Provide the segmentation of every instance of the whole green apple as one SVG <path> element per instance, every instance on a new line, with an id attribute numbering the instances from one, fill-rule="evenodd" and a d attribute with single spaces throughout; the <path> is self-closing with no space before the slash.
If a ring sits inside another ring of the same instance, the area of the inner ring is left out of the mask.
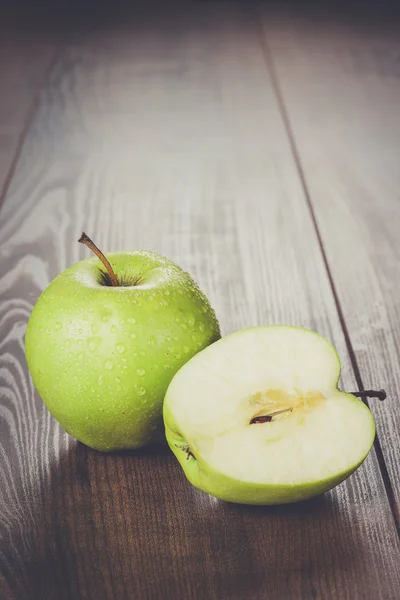
<path id="1" fill-rule="evenodd" d="M 255 504 L 281 504 L 307 499 L 327 491 L 348 477 L 364 460 L 372 446 L 375 434 L 374 420 L 367 406 L 353 395 L 342 392 L 337 387 L 341 366 L 336 350 L 328 341 L 316 333 L 302 328 L 279 326 L 266 326 L 242 330 L 226 337 L 199 353 L 181 368 L 168 387 L 164 404 L 164 417 L 167 440 L 190 482 L 202 490 L 220 499 L 232 502 Z M 385 399 L 384 391 L 357 394 Z"/>
<path id="2" fill-rule="evenodd" d="M 173 376 L 184 363 L 205 347 L 220 338 L 219 324 L 208 301 L 189 275 L 174 263 L 155 253 L 143 251 L 114 253 L 108 254 L 109 263 L 84 233 L 81 240 L 95 250 L 102 262 L 94 256 L 71 266 L 58 276 L 40 296 L 30 316 L 25 339 L 27 361 L 34 384 L 48 409 L 68 433 L 89 446 L 104 451 L 139 447 L 163 440 L 162 406 L 166 390 Z"/>

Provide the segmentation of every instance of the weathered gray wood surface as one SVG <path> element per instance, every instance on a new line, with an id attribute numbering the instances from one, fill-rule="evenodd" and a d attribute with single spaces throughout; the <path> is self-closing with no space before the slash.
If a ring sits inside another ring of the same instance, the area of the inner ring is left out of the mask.
<path id="1" fill-rule="evenodd" d="M 390 485 L 398 520 L 400 515 L 400 405 L 399 343 L 400 329 L 400 246 L 399 239 L 400 217 L 400 61 L 399 15 L 368 13 L 357 19 L 346 17 L 346 12 L 340 12 L 328 18 L 322 11 L 305 11 L 280 19 L 278 14 L 271 22 L 270 12 L 263 9 L 264 38 L 271 56 L 293 140 L 299 159 L 352 346 L 359 378 L 366 387 L 386 387 L 389 401 L 372 403 L 371 407 L 377 421 L 378 436 L 390 478 Z"/>
<path id="2" fill-rule="evenodd" d="M 225 333 L 250 325 L 277 322 L 308 326 L 331 338 L 344 362 L 343 386 L 353 390 L 357 385 L 317 234 L 293 155 L 264 48 L 259 21 L 245 3 L 208 3 L 183 5 L 177 10 L 137 8 L 133 13 L 102 20 L 98 15 L 85 26 L 69 31 L 67 46 L 48 76 L 0 213 L 1 302 L 0 309 L 0 453 L 1 596 L 16 599 L 34 598 L 237 599 L 397 599 L 400 581 L 400 548 L 394 520 L 375 450 L 357 473 L 333 492 L 307 504 L 280 508 L 239 507 L 218 502 L 190 487 L 170 453 L 162 450 L 106 456 L 87 449 L 68 437 L 46 412 L 29 379 L 23 352 L 24 327 L 39 292 L 64 268 L 87 254 L 75 240 L 84 228 L 105 251 L 143 247 L 168 255 L 190 271 L 210 298 Z M 268 21 L 269 35 L 277 43 L 276 69 L 283 77 L 289 68 L 274 34 L 274 26 L 290 38 L 292 21 Z M 321 236 L 327 238 L 335 284 L 344 259 L 341 253 L 335 270 L 334 240 L 326 220 Z M 380 384 L 385 370 L 380 362 L 367 372 Z M 322 166 L 332 176 L 341 167 L 340 156 Z M 391 427 L 388 407 L 378 413 L 380 427 Z M 372 269 L 369 255 L 359 255 L 359 269 Z M 382 361 L 395 361 L 395 355 L 381 343 Z M 396 174 L 381 164 L 380 177 L 395 180 Z M 357 339 L 357 320 L 348 322 L 351 340 Z M 320 196 L 317 203 L 321 214 L 330 210 Z M 343 217 L 350 232 L 355 225 L 347 212 Z M 368 221 L 368 208 L 361 204 L 358 209 Z M 360 250 L 350 242 L 348 257 Z"/>

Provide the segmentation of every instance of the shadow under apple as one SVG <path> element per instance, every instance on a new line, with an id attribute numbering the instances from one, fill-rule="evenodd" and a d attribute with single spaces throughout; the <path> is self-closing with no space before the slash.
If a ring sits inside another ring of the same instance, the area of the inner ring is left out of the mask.
<path id="1" fill-rule="evenodd" d="M 146 449 L 105 454 L 95 451 L 65 436 L 66 443 L 62 452 L 51 464 L 49 477 L 42 480 L 42 489 L 32 510 L 34 515 L 29 531 L 23 532 L 29 541 L 20 568 L 22 572 L 20 598 L 64 598 L 128 599 L 197 598 L 242 599 L 246 597 L 266 597 L 273 599 L 299 597 L 299 581 L 305 597 L 323 593 L 331 581 L 339 581 L 333 575 L 334 571 L 360 579 L 370 577 L 364 570 L 372 549 L 358 525 L 357 507 L 341 500 L 346 483 L 336 490 L 309 501 L 281 506 L 261 506 L 235 505 L 220 501 L 192 487 L 166 445 Z"/>

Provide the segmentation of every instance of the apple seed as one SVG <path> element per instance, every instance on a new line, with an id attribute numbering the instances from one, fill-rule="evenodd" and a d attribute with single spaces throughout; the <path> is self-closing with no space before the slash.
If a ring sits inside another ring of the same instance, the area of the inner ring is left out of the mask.
<path id="1" fill-rule="evenodd" d="M 250 422 L 250 424 L 260 423 L 271 422 L 275 416 L 285 413 L 294 411 L 293 410 L 293 408 L 286 408 L 288 409 L 279 410 L 267 415 L 260 415 L 253 418 Z"/>

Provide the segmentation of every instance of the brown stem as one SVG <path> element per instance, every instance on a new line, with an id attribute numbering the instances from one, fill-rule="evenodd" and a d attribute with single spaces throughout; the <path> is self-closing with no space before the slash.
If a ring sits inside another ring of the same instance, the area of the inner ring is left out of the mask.
<path id="1" fill-rule="evenodd" d="M 376 398 L 382 401 L 386 399 L 386 394 L 385 390 L 381 389 L 382 390 L 367 390 L 365 391 L 351 392 L 352 396 L 353 395 L 360 398 Z M 291 412 L 294 408 L 287 408 L 269 414 L 256 416 L 249 422 L 252 424 L 271 422 L 277 415 L 287 412 Z"/>
<path id="2" fill-rule="evenodd" d="M 109 262 L 105 256 L 94 243 L 86 234 L 87 233 L 82 232 L 81 236 L 78 241 L 78 242 L 83 244 L 87 246 L 101 261 L 105 267 L 109 275 L 111 282 L 113 286 L 118 287 L 119 285 L 117 278 Z"/>
<path id="3" fill-rule="evenodd" d="M 362 398 L 376 398 L 382 401 L 386 399 L 386 394 L 385 390 L 381 389 L 382 390 L 370 390 L 355 392 L 351 392 L 351 394 L 357 397 Z"/>

